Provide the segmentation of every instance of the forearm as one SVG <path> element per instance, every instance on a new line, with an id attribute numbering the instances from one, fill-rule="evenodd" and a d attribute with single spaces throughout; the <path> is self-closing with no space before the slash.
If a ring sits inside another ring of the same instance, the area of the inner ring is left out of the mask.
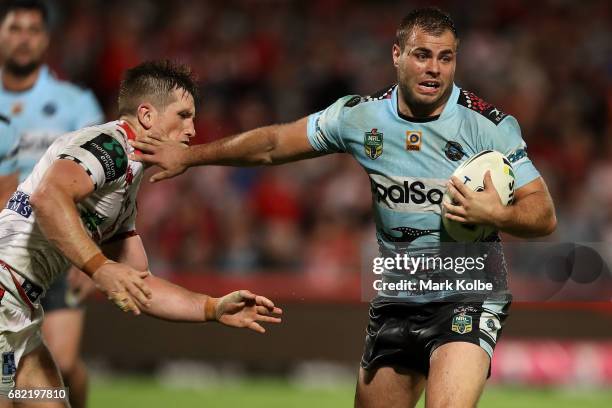
<path id="1" fill-rule="evenodd" d="M 101 252 L 100 248 L 93 241 L 86 232 L 80 220 L 76 205 L 72 199 L 62 191 L 52 186 L 45 186 L 40 188 L 32 195 L 30 203 L 34 209 L 37 223 L 45 237 L 74 265 L 81 268 L 95 255 Z"/>
<path id="2" fill-rule="evenodd" d="M 512 205 L 504 207 L 495 226 L 502 231 L 518 237 L 527 238 L 531 238 L 545 236 L 551 234 L 556 227 L 556 218 L 553 204 L 549 194 L 545 191 L 537 191 L 523 197 Z"/>
<path id="3" fill-rule="evenodd" d="M 224 138 L 211 143 L 193 146 L 186 151 L 185 163 L 188 167 L 204 165 L 252 166 L 265 165 L 274 165 L 303 159 L 317 155 L 308 142 L 306 135 L 306 129 L 307 117 L 292 123 L 267 126 L 251 130 L 237 135 Z"/>
<path id="4" fill-rule="evenodd" d="M 151 275 L 144 280 L 153 293 L 150 307 L 140 306 L 142 311 L 154 317 L 165 320 L 187 322 L 204 322 L 206 303 L 212 298 L 203 294 L 192 292 L 184 288 L 152 275 Z"/>

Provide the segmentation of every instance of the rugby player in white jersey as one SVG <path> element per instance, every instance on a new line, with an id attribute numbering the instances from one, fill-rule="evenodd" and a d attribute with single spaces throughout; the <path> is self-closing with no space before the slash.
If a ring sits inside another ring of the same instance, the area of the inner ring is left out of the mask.
<path id="1" fill-rule="evenodd" d="M 2 208 L 19 183 L 25 180 L 52 142 L 61 135 L 92 125 L 104 123 L 104 115 L 92 92 L 57 78 L 45 62 L 45 56 L 51 42 L 51 30 L 47 4 L 42 0 L 6 0 L 0 4 L 0 51 L 2 63 L 0 70 L 0 115 L 6 116 L 11 122 L 19 141 L 14 157 L 0 160 L 0 168 L 6 169 L 13 160 L 18 178 L 7 175 L 0 176 L 0 196 L 7 197 L 0 202 Z M 46 314 L 42 330 L 45 341 L 62 375 L 64 382 L 71 388 L 70 401 L 73 408 L 82 408 L 86 406 L 88 382 L 87 370 L 79 352 L 85 317 L 85 308 L 82 302 L 94 289 L 92 281 L 74 267 L 55 281 L 41 301 Z"/>
<path id="2" fill-rule="evenodd" d="M 130 311 L 137 315 L 143 312 L 158 318 L 176 321 L 218 321 L 229 326 L 246 327 L 259 332 L 266 331 L 258 322 L 278 323 L 280 311 L 270 300 L 243 290 L 218 298 L 192 292 L 154 276 L 149 272 L 146 254 L 135 228 L 137 191 L 144 169 L 142 164 L 128 159 L 128 154 L 134 153 L 127 140 L 139 140 L 151 135 L 188 144 L 190 138 L 195 135 L 194 124 L 196 87 L 187 68 L 166 62 L 149 62 L 128 70 L 120 88 L 119 105 L 120 120 L 83 129 L 60 137 L 50 147 L 26 180 L 20 184 L 0 216 L 0 350 L 3 366 L 0 394 L 8 395 L 10 390 L 62 386 L 62 380 L 40 335 L 43 312 L 38 301 L 54 279 L 72 263 L 92 278 L 99 290 L 124 311 Z M 56 401 L 44 406 L 55 407 L 69 406 L 66 401 Z M 0 400 L 0 408 L 11 407 L 12 401 Z"/>

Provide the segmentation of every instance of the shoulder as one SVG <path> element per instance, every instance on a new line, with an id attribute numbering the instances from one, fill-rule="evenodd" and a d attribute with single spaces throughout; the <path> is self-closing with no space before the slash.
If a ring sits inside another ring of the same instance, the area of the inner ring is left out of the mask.
<path id="1" fill-rule="evenodd" d="M 465 116 L 472 118 L 477 118 L 480 120 L 485 119 L 495 126 L 500 125 L 509 115 L 502 111 L 498 108 L 483 99 L 471 91 L 465 89 L 461 89 L 456 103 L 461 107 L 463 107 L 463 112 Z"/>
<path id="2" fill-rule="evenodd" d="M 362 95 L 347 95 L 339 99 L 328 108 L 330 114 L 334 114 L 339 118 L 343 118 L 349 120 L 356 115 L 359 116 L 369 113 L 377 112 L 377 111 L 385 106 L 391 99 L 393 90 L 395 89 L 395 84 L 371 95 L 364 96 Z"/>
<path id="3" fill-rule="evenodd" d="M 79 106 L 84 103 L 97 103 L 94 95 L 92 91 L 88 89 L 71 82 L 59 79 L 52 73 L 48 71 L 46 85 L 49 90 L 53 90 L 54 94 L 61 98 L 62 102 L 79 104 Z"/>

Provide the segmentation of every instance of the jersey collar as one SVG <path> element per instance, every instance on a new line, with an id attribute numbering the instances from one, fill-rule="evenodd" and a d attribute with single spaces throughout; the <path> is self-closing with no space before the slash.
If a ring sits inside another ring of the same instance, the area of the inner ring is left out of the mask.
<path id="1" fill-rule="evenodd" d="M 424 123 L 431 122 L 435 121 L 439 119 L 444 119 L 450 116 L 456 109 L 456 103 L 459 97 L 460 90 L 453 82 L 452 90 L 451 94 L 441 114 L 434 116 L 426 118 L 414 118 L 404 115 L 399 111 L 398 96 L 398 86 L 395 87 L 393 91 L 391 100 L 393 112 L 402 119 L 409 122 L 416 123 Z"/>
<path id="2" fill-rule="evenodd" d="M 0 78 L 0 93 L 1 92 L 17 95 L 23 95 L 27 94 L 32 93 L 42 86 L 46 82 L 48 81 L 51 74 L 49 69 L 47 65 L 43 64 L 40 69 L 38 76 L 32 87 L 23 91 L 16 92 L 7 90 L 3 87 L 5 86 Z M 0 77 L 1 77 L 2 70 L 0 70 Z"/>
<path id="3" fill-rule="evenodd" d="M 127 122 L 123 120 L 119 120 L 118 123 L 119 128 L 122 129 L 123 133 L 127 136 L 128 140 L 132 140 L 132 141 L 136 140 L 136 135 L 134 131 Z M 133 150 L 135 154 L 141 154 L 141 150 L 134 149 L 130 146 Z"/>

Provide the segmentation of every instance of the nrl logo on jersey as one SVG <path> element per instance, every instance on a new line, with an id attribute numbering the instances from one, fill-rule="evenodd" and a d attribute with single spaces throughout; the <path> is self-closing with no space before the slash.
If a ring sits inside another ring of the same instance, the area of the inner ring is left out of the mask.
<path id="1" fill-rule="evenodd" d="M 365 132 L 364 145 L 366 156 L 373 160 L 377 159 L 381 155 L 383 151 L 383 133 L 378 132 L 377 128 L 373 128 L 370 132 Z"/>
<path id="2" fill-rule="evenodd" d="M 468 333 L 472 331 L 472 318 L 470 315 L 460 314 L 454 316 L 452 320 L 451 330 L 459 334 L 464 334 Z"/>

